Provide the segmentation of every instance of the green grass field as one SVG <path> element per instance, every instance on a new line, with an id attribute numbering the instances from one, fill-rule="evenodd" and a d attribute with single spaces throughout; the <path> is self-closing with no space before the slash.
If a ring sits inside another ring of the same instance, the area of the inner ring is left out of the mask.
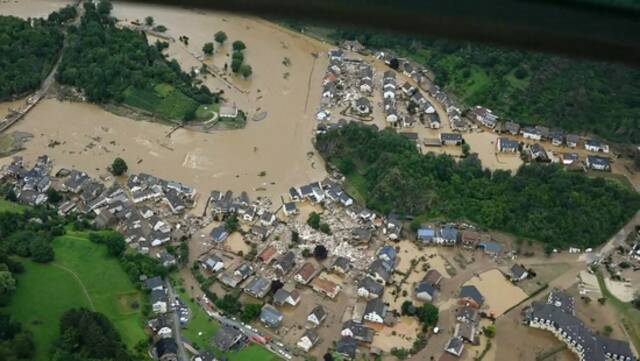
<path id="1" fill-rule="evenodd" d="M 159 84 L 154 87 L 153 91 L 149 90 L 135 89 L 130 87 L 124 93 L 124 103 L 128 105 L 148 111 L 164 119 L 172 121 L 181 121 L 188 112 L 195 112 L 199 105 L 195 100 L 187 96 L 179 90 L 168 84 Z"/>
<path id="2" fill-rule="evenodd" d="M 196 111 L 196 119 L 202 121 L 207 121 L 209 120 L 216 115 L 219 111 L 219 104 L 209 104 L 205 105 L 203 104 L 198 107 Z"/>
<path id="3" fill-rule="evenodd" d="M 8 201 L 4 199 L 0 198 L 0 212 L 17 212 L 21 213 L 29 207 L 20 204 Z"/>
<path id="4" fill-rule="evenodd" d="M 36 344 L 36 360 L 45 360 L 54 340 L 58 337 L 58 322 L 60 317 L 66 310 L 76 307 L 86 307 L 102 313 L 111 320 L 127 345 L 131 348 L 139 341 L 145 339 L 140 308 L 134 305 L 141 303 L 141 295 L 130 281 L 117 260 L 107 255 L 106 247 L 91 242 L 81 233 L 73 233 L 56 238 L 53 243 L 56 258 L 52 263 L 43 265 L 24 260 L 25 272 L 18 277 L 18 288 L 8 307 L 9 313 L 13 315 L 33 332 Z"/>

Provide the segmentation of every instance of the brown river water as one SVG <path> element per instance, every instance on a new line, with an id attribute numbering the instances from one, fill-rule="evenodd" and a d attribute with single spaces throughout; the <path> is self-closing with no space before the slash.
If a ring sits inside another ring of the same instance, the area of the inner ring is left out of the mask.
<path id="1" fill-rule="evenodd" d="M 251 115 L 257 111 L 267 112 L 267 118 L 259 122 L 248 120 L 246 128 L 208 133 L 179 129 L 167 138 L 170 127 L 162 124 L 132 120 L 112 114 L 93 104 L 46 100 L 37 105 L 28 115 L 11 129 L 32 133 L 35 137 L 20 154 L 30 161 L 42 153 L 53 157 L 56 165 L 82 169 L 96 176 L 106 173 L 106 168 L 116 156 L 126 159 L 131 172 L 146 172 L 192 185 L 205 194 L 214 189 L 246 190 L 255 197 L 265 195 L 276 201 L 291 186 L 325 177 L 324 162 L 314 152 L 312 140 L 315 123 L 313 115 L 320 97 L 320 83 L 327 64 L 326 52 L 328 45 L 296 34 L 259 19 L 176 8 L 122 3 L 115 2 L 113 15 L 129 21 L 150 15 L 169 29 L 167 34 L 176 38 L 184 34 L 191 39 L 188 49 L 178 42 L 170 44 L 169 55 L 177 59 L 186 71 L 200 63 L 192 54 L 199 55 L 204 42 L 212 41 L 215 31 L 224 30 L 229 38 L 224 49 L 217 49 L 210 62 L 224 65 L 227 50 L 235 39 L 246 43 L 245 59 L 253 68 L 254 74 L 249 81 L 229 78 L 240 90 L 231 87 L 209 75 L 204 81 L 213 89 L 224 89 L 228 104 L 234 103 Z M 47 1 L 21 1 L 16 4 L 1 4 L 0 11 L 23 16 L 42 15 L 50 10 L 33 5 Z M 0 111 L 4 112 L 15 103 L 0 103 Z M 289 67 L 282 64 L 284 57 L 291 59 Z M 52 147 L 52 142 L 61 143 Z"/>

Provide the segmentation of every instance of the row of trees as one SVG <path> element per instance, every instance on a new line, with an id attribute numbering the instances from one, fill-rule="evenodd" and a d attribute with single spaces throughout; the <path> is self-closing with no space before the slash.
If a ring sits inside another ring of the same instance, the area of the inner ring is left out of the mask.
<path id="1" fill-rule="evenodd" d="M 333 31 L 330 37 L 337 41 L 345 39 L 356 39 L 365 45 L 378 49 L 390 48 L 427 66 L 436 74 L 435 83 L 449 89 L 469 107 L 479 104 L 487 106 L 506 118 L 529 124 L 540 124 L 559 127 L 568 131 L 591 132 L 612 140 L 640 144 L 640 69 L 614 64 L 569 59 L 553 55 L 440 40 L 431 40 L 398 33 L 388 33 L 351 28 L 341 28 Z"/>
<path id="2" fill-rule="evenodd" d="M 80 27 L 70 29 L 69 43 L 57 74 L 57 80 L 61 83 L 77 87 L 83 90 L 90 101 L 99 102 L 124 102 L 127 91 L 147 90 L 153 91 L 157 84 L 169 84 L 183 94 L 201 104 L 210 104 L 217 100 L 217 94 L 213 94 L 206 86 L 195 87 L 193 76 L 182 71 L 176 60 L 168 61 L 158 47 L 149 45 L 143 34 L 129 29 L 116 27 L 114 18 L 110 17 L 111 5 L 108 0 L 102 0 L 96 5 L 90 2 L 84 4 L 85 11 Z"/>
<path id="3" fill-rule="evenodd" d="M 59 20 L 55 19 L 51 21 L 35 18 L 31 24 L 26 20 L 11 16 L 0 16 L 0 101 L 32 91 L 38 88 L 41 83 L 51 70 L 62 47 L 63 41 L 63 35 L 57 25 Z"/>
<path id="4" fill-rule="evenodd" d="M 372 127 L 351 123 L 344 127 L 318 136 L 316 145 L 320 153 L 342 172 L 363 197 L 368 206 L 383 213 L 394 211 L 407 215 L 424 215 L 428 217 L 443 217 L 455 220 L 469 220 L 488 228 L 509 232 L 523 238 L 540 240 L 560 249 L 569 246 L 590 247 L 600 244 L 624 224 L 640 207 L 640 195 L 602 178 L 590 178 L 578 173 L 568 172 L 558 165 L 531 164 L 523 166 L 514 174 L 509 171 L 484 169 L 476 154 L 472 154 L 458 162 L 448 155 L 419 154 L 413 143 L 391 130 L 379 131 Z"/>

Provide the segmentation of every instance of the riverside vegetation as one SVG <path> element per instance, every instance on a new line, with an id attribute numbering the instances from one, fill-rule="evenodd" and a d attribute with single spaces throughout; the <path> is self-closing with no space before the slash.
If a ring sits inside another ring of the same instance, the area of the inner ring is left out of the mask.
<path id="1" fill-rule="evenodd" d="M 76 87 L 82 90 L 89 101 L 100 103 L 112 102 L 118 104 L 124 104 L 147 111 L 160 118 L 173 121 L 194 120 L 199 105 L 208 105 L 218 101 L 218 95 L 213 93 L 205 85 L 197 86 L 194 75 L 183 72 L 177 60 L 168 61 L 161 51 L 165 47 L 162 42 L 150 47 L 144 34 L 130 29 L 116 27 L 115 20 L 110 14 L 112 7 L 110 1 L 102 0 L 96 5 L 92 3 L 84 3 L 85 12 L 79 27 L 70 29 L 69 44 L 63 55 L 63 59 L 57 74 L 57 79 L 60 83 Z"/>
<path id="2" fill-rule="evenodd" d="M 640 195 L 602 178 L 590 178 L 578 173 L 566 171 L 559 165 L 524 164 L 514 175 L 509 171 L 483 169 L 476 155 L 472 154 L 457 162 L 449 155 L 420 154 L 409 140 L 391 130 L 379 131 L 373 127 L 351 123 L 343 127 L 318 136 L 316 146 L 325 159 L 346 175 L 348 184 L 353 193 L 373 209 L 384 213 L 397 212 L 407 215 L 419 216 L 418 220 L 432 218 L 473 221 L 485 227 L 511 233 L 523 238 L 540 240 L 550 247 L 563 248 L 571 246 L 588 247 L 599 245 L 622 226 L 640 207 Z"/>

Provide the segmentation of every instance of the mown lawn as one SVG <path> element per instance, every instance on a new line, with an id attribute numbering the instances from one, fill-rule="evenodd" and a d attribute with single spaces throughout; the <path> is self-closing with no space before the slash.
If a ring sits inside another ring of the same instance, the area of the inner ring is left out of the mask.
<path id="1" fill-rule="evenodd" d="M 26 271 L 17 278 L 18 283 L 17 288 L 7 309 L 9 314 L 21 321 L 23 325 L 33 333 L 36 349 L 35 360 L 47 360 L 50 348 L 58 335 L 58 325 L 61 315 L 70 308 L 77 307 L 89 307 L 89 301 L 85 296 L 80 285 L 72 275 L 66 271 L 49 265 L 38 264 L 29 260 L 22 261 Z"/>
<path id="2" fill-rule="evenodd" d="M 25 272 L 19 276 L 17 290 L 8 307 L 9 312 L 34 333 L 37 350 L 37 360 L 45 360 L 54 340 L 58 337 L 58 325 L 60 316 L 68 309 L 76 307 L 86 307 L 102 313 L 112 321 L 126 344 L 131 348 L 138 342 L 146 338 L 143 328 L 140 306 L 142 296 L 130 281 L 117 260 L 107 255 L 106 247 L 91 242 L 81 233 L 73 233 L 56 238 L 53 243 L 56 258 L 52 263 L 43 265 L 24 260 Z"/>

